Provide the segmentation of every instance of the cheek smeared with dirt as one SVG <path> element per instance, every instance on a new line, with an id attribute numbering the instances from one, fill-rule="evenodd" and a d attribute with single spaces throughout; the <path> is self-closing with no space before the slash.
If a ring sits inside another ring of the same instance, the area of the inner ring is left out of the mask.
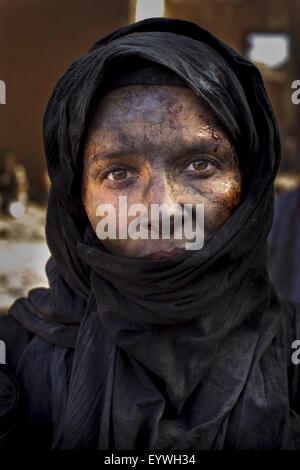
<path id="1" fill-rule="evenodd" d="M 205 229 L 207 238 L 212 236 L 214 232 L 218 230 L 227 220 L 233 213 L 239 204 L 241 195 L 241 188 L 239 176 L 230 172 L 230 173 L 219 178 L 210 183 L 210 186 L 205 194 L 203 202 L 205 206 Z"/>

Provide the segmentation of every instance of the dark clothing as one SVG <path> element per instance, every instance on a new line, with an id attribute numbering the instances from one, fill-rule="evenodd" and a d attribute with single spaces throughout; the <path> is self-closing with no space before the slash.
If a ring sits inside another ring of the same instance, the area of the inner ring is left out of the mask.
<path id="1" fill-rule="evenodd" d="M 17 320 L 23 327 L 21 335 L 33 334 L 17 361 L 12 357 L 12 368 L 21 390 L 20 421 L 21 438 L 55 449 L 251 449 L 266 448 L 289 449 L 300 448 L 299 385 L 298 368 L 291 362 L 292 342 L 299 338 L 299 308 L 280 297 L 271 285 L 266 269 L 266 241 L 272 222 L 274 203 L 274 180 L 280 160 L 280 142 L 276 121 L 257 68 L 197 25 L 180 20 L 150 19 L 126 27 L 97 42 L 88 54 L 74 63 L 59 82 L 49 102 L 44 121 L 44 135 L 48 169 L 52 184 L 48 207 L 46 231 L 51 257 L 47 265 L 50 289 L 33 289 L 26 299 L 16 300 L 9 312 L 14 319 L 1 319 L 1 337 L 5 322 Z M 166 261 L 131 259 L 109 253 L 97 238 L 87 221 L 80 198 L 81 144 L 94 96 L 99 90 L 113 60 L 125 66 L 129 55 L 166 65 L 207 102 L 233 141 L 245 169 L 246 178 L 242 204 L 200 251 L 188 252 Z M 18 330 L 8 337 L 8 353 L 14 346 Z"/>
<path id="2" fill-rule="evenodd" d="M 275 213 L 273 226 L 269 238 L 269 249 L 268 266 L 271 279 L 274 285 L 279 292 L 291 300 L 296 302 L 300 302 L 300 188 L 279 197 L 275 205 Z"/>
<path id="3" fill-rule="evenodd" d="M 52 447 L 53 438 L 57 432 L 57 427 L 65 410 L 74 355 L 74 348 L 66 348 L 49 342 L 41 337 L 29 333 L 24 327 L 20 326 L 12 316 L 5 316 L 0 318 L 0 332 L 7 345 L 7 367 L 3 372 L 7 373 L 8 368 L 13 373 L 18 382 L 19 392 L 16 388 L 14 377 L 10 373 L 6 380 L 2 380 L 0 365 L 0 447 L 32 449 L 48 449 Z M 285 374 L 283 378 L 286 391 L 281 400 L 288 402 L 291 428 L 295 434 L 294 448 L 300 449 L 300 392 L 300 365 L 293 364 L 291 359 L 293 351 L 291 345 L 296 338 L 300 339 L 300 308 L 297 309 L 293 303 L 281 297 L 282 307 L 279 332 L 276 341 L 280 345 L 277 354 L 285 359 Z M 236 436 L 228 434 L 221 448 L 273 448 L 272 441 L 266 442 L 260 434 L 260 424 L 263 425 L 263 410 L 260 419 L 256 424 L 251 444 L 246 442 L 248 433 L 247 429 L 242 429 Z M 236 439 L 241 439 L 241 443 L 237 446 Z M 237 358 L 237 366 L 239 361 L 240 350 Z M 269 345 L 269 355 L 273 345 Z M 251 424 L 251 412 L 248 417 Z M 13 413 L 11 403 L 14 402 Z M 195 443 L 194 450 L 199 447 Z M 247 343 L 241 347 L 248 347 Z M 276 422 L 276 409 L 274 418 Z M 284 422 L 279 423 L 284 427 Z M 274 384 L 277 376 L 274 376 Z M 243 398 L 239 398 L 236 404 Z M 275 441 L 273 446 L 277 448 Z"/>

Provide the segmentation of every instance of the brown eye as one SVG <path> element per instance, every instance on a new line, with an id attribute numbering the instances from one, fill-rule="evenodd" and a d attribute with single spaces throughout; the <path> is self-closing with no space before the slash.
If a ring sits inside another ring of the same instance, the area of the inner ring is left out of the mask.
<path id="1" fill-rule="evenodd" d="M 125 180 L 131 172 L 130 172 L 126 169 L 117 169 L 110 171 L 111 172 L 107 175 L 108 177 L 108 179 L 115 181 Z"/>
<path id="2" fill-rule="evenodd" d="M 191 162 L 187 168 L 190 171 L 195 171 L 195 170 L 199 172 L 208 172 L 214 169 L 214 165 L 210 162 L 206 160 L 196 160 L 198 161 Z"/>
<path id="3" fill-rule="evenodd" d="M 192 164 L 194 169 L 197 170 L 206 170 L 209 165 L 209 163 L 205 161 L 196 161 L 198 162 L 193 162 L 193 164 Z"/>

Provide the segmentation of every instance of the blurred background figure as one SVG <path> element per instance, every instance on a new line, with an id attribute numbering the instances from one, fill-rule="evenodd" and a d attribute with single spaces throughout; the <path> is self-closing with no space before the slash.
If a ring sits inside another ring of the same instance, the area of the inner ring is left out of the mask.
<path id="1" fill-rule="evenodd" d="M 17 218 L 22 215 L 25 211 L 28 199 L 28 188 L 29 188 L 27 175 L 24 166 L 18 163 L 16 152 L 10 148 L 5 148 L 0 151 L 0 211 L 1 215 L 9 215 Z"/>
<path id="2" fill-rule="evenodd" d="M 300 302 L 300 186 L 295 190 L 287 193 L 277 198 L 275 209 L 274 224 L 269 239 L 269 249 L 268 264 L 270 276 L 273 283 L 280 293 L 294 301 Z"/>
<path id="3" fill-rule="evenodd" d="M 45 240 L 44 230 L 45 218 L 45 207 L 29 199 L 29 183 L 25 167 L 19 163 L 16 151 L 8 147 L 0 150 L 0 260 L 0 314 L 5 313 L 9 305 L 19 296 L 25 295 L 31 288 L 39 284 L 47 285 L 45 278 L 44 265 L 49 256 L 49 252 Z"/>
<path id="4" fill-rule="evenodd" d="M 296 137 L 292 135 L 288 135 L 282 139 L 283 157 L 281 167 L 282 171 L 286 169 L 288 170 L 293 169 L 299 172 L 300 170 L 300 156 L 299 152 L 298 143 Z"/>

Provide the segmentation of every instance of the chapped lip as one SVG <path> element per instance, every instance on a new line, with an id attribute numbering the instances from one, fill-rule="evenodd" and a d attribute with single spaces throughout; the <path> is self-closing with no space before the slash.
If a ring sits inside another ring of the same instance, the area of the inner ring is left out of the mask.
<path id="1" fill-rule="evenodd" d="M 165 259 L 181 254 L 185 251 L 182 247 L 181 249 L 178 248 L 170 250 L 160 250 L 150 254 L 146 255 L 141 258 L 146 259 L 150 259 L 154 260 Z"/>

